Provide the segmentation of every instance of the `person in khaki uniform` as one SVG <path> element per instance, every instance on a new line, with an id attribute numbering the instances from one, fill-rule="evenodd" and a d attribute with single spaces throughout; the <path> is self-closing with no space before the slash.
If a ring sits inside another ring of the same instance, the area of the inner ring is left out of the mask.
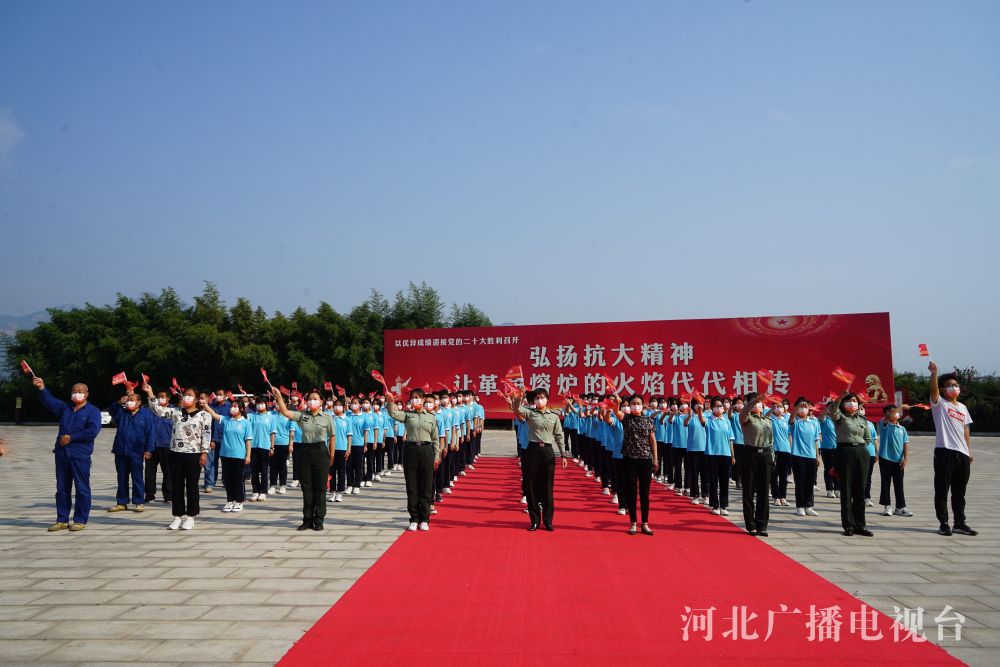
<path id="1" fill-rule="evenodd" d="M 860 535 L 872 537 L 873 533 L 866 528 L 865 506 L 865 488 L 870 468 L 870 456 L 866 446 L 871 439 L 871 434 L 866 417 L 860 412 L 860 402 L 855 394 L 846 390 L 829 405 L 828 417 L 833 421 L 837 437 L 836 468 L 841 487 L 841 509 L 843 532 L 844 536 Z"/>
<path id="2" fill-rule="evenodd" d="M 429 520 L 433 495 L 434 472 L 440 464 L 442 450 L 440 444 L 436 417 L 431 411 L 434 407 L 433 397 L 428 397 L 420 388 L 410 391 L 410 410 L 405 412 L 396 408 L 393 394 L 386 392 L 386 401 L 389 417 L 404 424 L 404 471 L 409 519 L 408 531 L 429 530 Z"/>
<path id="3" fill-rule="evenodd" d="M 763 394 L 749 398 L 739 416 L 739 422 L 743 430 L 745 443 L 739 464 L 742 488 L 743 511 L 746 530 L 749 535 L 768 536 L 767 530 L 769 518 L 769 487 L 775 459 L 773 445 L 773 425 L 769 417 L 764 414 Z"/>
<path id="4" fill-rule="evenodd" d="M 528 511 L 531 522 L 529 531 L 536 531 L 541 519 L 547 531 L 553 531 L 553 494 L 555 459 L 553 444 L 558 448 L 564 470 L 568 465 L 563 443 L 563 431 L 558 412 L 548 409 L 548 392 L 544 389 L 536 389 L 535 408 L 527 408 L 520 404 L 521 396 L 514 397 L 513 411 L 525 419 L 528 430 L 528 445 L 525 451 L 525 464 L 526 492 Z M 542 506 L 541 513 L 539 509 L 540 502 Z"/>
<path id="5" fill-rule="evenodd" d="M 317 391 L 311 391 L 306 395 L 306 411 L 293 411 L 288 409 L 279 390 L 271 386 L 279 413 L 298 425 L 302 433 L 302 443 L 296 443 L 295 451 L 300 453 L 301 470 L 299 476 L 303 497 L 303 523 L 296 529 L 300 531 L 311 529 L 315 531 L 323 530 L 327 510 L 326 489 L 329 470 L 332 465 L 336 442 L 336 428 L 331 415 L 323 412 L 323 396 Z"/>

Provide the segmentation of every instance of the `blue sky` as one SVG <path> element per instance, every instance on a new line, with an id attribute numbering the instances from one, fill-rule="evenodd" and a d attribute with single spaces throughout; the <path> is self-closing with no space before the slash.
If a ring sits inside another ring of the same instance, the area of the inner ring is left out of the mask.
<path id="1" fill-rule="evenodd" d="M 411 280 L 429 282 L 447 301 L 479 304 L 496 322 L 535 323 L 890 310 L 897 369 L 917 369 L 916 343 L 927 342 L 939 362 L 1000 372 L 1000 305 L 997 260 L 1000 218 L 1000 2 L 382 2 L 360 3 L 32 2 L 13 0 L 0 4 L 0 221 L 6 237 L 0 312 L 18 314 L 61 303 L 109 303 L 117 291 L 133 295 L 171 285 L 187 300 L 212 279 L 230 302 L 243 295 L 268 309 L 314 308 L 321 299 L 346 312 L 374 288 L 391 295 Z"/>

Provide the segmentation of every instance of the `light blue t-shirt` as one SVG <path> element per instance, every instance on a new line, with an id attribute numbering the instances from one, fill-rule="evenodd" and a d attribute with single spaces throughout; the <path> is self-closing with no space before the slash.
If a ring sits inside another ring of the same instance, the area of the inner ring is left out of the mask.
<path id="1" fill-rule="evenodd" d="M 390 419 L 387 414 L 381 410 L 375 411 L 374 408 L 372 413 L 373 417 L 374 428 L 376 429 L 376 441 L 380 444 L 384 444 L 386 433 L 389 426 L 387 419 Z"/>
<path id="2" fill-rule="evenodd" d="M 724 456 L 728 457 L 732 455 L 730 444 L 734 439 L 734 435 L 730 421 L 725 415 L 718 417 L 713 416 L 706 418 L 707 439 L 706 454 L 714 456 Z"/>
<path id="3" fill-rule="evenodd" d="M 348 434 L 350 431 L 349 419 L 344 415 L 334 415 L 333 420 L 335 428 L 336 441 L 335 442 L 335 451 L 346 451 L 348 448 Z"/>
<path id="4" fill-rule="evenodd" d="M 514 419 L 513 424 L 519 449 L 525 450 L 528 445 L 527 428 L 527 424 L 518 419 Z"/>
<path id="5" fill-rule="evenodd" d="M 290 425 L 291 421 L 279 413 L 272 411 L 268 414 L 271 414 L 275 428 L 275 442 L 276 446 L 289 446 Z"/>
<path id="6" fill-rule="evenodd" d="M 444 436 L 446 446 L 451 446 L 453 438 L 453 430 L 457 413 L 456 408 L 443 408 L 435 415 L 438 425 L 439 437 Z"/>
<path id="7" fill-rule="evenodd" d="M 223 416 L 221 421 L 223 432 L 222 444 L 220 448 L 220 457 L 245 459 L 247 455 L 246 440 L 252 439 L 252 427 L 249 419 L 245 418 L 236 419 L 230 416 Z"/>
<path id="8" fill-rule="evenodd" d="M 902 425 L 883 422 L 879 432 L 879 457 L 897 463 L 901 461 L 903 454 L 904 446 L 909 440 L 907 430 Z"/>
<path id="9" fill-rule="evenodd" d="M 687 450 L 690 452 L 705 452 L 707 445 L 707 426 L 702 424 L 697 414 L 692 413 L 690 421 L 687 427 Z M 705 418 L 707 423 L 708 417 Z"/>
<path id="10" fill-rule="evenodd" d="M 610 440 L 612 456 L 613 459 L 622 459 L 623 455 L 622 451 L 623 447 L 623 427 L 621 422 L 616 416 L 612 415 L 612 424 L 607 425 Z"/>
<path id="11" fill-rule="evenodd" d="M 365 440 L 364 427 L 365 420 L 363 413 L 356 413 L 352 412 L 347 416 L 352 438 L 352 447 L 364 447 Z"/>
<path id="12" fill-rule="evenodd" d="M 678 413 L 672 416 L 671 428 L 672 434 L 672 448 L 679 449 L 687 449 L 688 434 L 688 430 L 683 423 L 686 416 L 684 413 Z"/>
<path id="13" fill-rule="evenodd" d="M 819 421 L 814 417 L 810 416 L 804 420 L 796 419 L 793 423 L 790 430 L 792 439 L 791 452 L 793 456 L 816 459 L 816 443 L 821 437 L 821 427 Z"/>
<path id="14" fill-rule="evenodd" d="M 374 415 L 371 411 L 365 412 L 362 410 L 360 417 L 364 434 L 364 444 L 374 444 L 375 440 L 376 423 Z"/>
<path id="15" fill-rule="evenodd" d="M 653 413 L 654 427 L 654 433 L 656 440 L 660 443 L 670 443 L 669 430 L 669 425 L 664 417 L 665 417 L 664 413 L 660 412 Z"/>
<path id="16" fill-rule="evenodd" d="M 791 446 L 789 440 L 789 423 L 787 415 L 776 416 L 772 413 L 770 417 L 773 429 L 773 447 L 775 452 L 791 453 Z"/>
<path id="17" fill-rule="evenodd" d="M 293 444 L 302 444 L 302 430 L 298 423 L 299 422 L 293 422 L 289 419 L 289 428 L 293 435 Z"/>
<path id="18" fill-rule="evenodd" d="M 821 433 L 821 438 L 820 449 L 836 449 L 837 443 L 836 429 L 833 420 L 826 416 L 820 421 Z"/>
<path id="19" fill-rule="evenodd" d="M 870 436 L 870 441 L 866 444 L 866 448 L 870 457 L 876 456 L 876 446 L 879 441 L 878 438 L 878 434 L 875 425 L 871 421 L 867 421 L 868 428 Z"/>
<path id="20" fill-rule="evenodd" d="M 277 428 L 272 414 L 267 412 L 262 413 L 252 413 L 248 418 L 251 425 L 252 433 L 252 448 L 265 449 L 269 450 L 271 446 L 271 434 L 277 432 Z"/>
<path id="21" fill-rule="evenodd" d="M 733 432 L 735 445 L 744 445 L 745 443 L 742 425 L 739 421 L 739 413 L 734 410 L 729 416 L 730 425 Z"/>

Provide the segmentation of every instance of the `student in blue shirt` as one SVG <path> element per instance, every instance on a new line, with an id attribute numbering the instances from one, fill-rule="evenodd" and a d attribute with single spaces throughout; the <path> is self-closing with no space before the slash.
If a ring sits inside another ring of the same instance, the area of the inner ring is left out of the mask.
<path id="1" fill-rule="evenodd" d="M 814 488 L 816 481 L 816 473 L 821 461 L 818 451 L 818 446 L 821 440 L 821 427 L 819 421 L 811 415 L 812 405 L 804 398 L 799 398 L 796 402 L 796 409 L 790 430 L 791 444 L 791 458 L 796 500 L 796 516 L 817 516 L 814 508 Z"/>
<path id="2" fill-rule="evenodd" d="M 739 420 L 739 416 L 745 405 L 745 399 L 741 397 L 737 396 L 728 407 L 724 405 L 734 436 L 734 451 L 737 461 L 742 460 L 742 451 L 745 442 L 742 425 Z M 738 491 L 742 489 L 742 482 L 739 465 L 732 465 L 732 478 L 735 483 L 735 487 Z"/>
<path id="3" fill-rule="evenodd" d="M 833 476 L 831 472 L 835 465 L 837 446 L 837 440 L 835 424 L 827 415 L 829 407 L 829 402 L 823 409 L 818 416 L 820 422 L 821 432 L 820 453 L 823 465 L 823 477 L 827 498 L 840 497 L 839 479 Z"/>
<path id="4" fill-rule="evenodd" d="M 789 419 L 782 404 L 775 404 L 769 413 L 773 430 L 773 444 L 775 460 L 771 486 L 775 506 L 788 506 L 787 497 L 787 488 L 788 476 L 791 470 L 791 449 L 789 429 Z"/>
<path id="5" fill-rule="evenodd" d="M 372 486 L 374 477 L 375 458 L 378 432 L 381 428 L 372 411 L 372 405 L 370 396 L 361 399 L 361 416 L 364 434 L 364 472 L 362 486 L 367 488 Z"/>
<path id="6" fill-rule="evenodd" d="M 687 445 L 688 433 L 684 423 L 689 411 L 689 405 L 685 402 L 674 402 L 671 408 L 671 414 L 669 418 L 672 436 L 671 458 L 673 465 L 673 477 L 674 485 L 677 495 L 688 495 L 689 489 L 690 473 L 687 466 Z"/>
<path id="7" fill-rule="evenodd" d="M 880 425 L 878 437 L 880 445 L 878 455 L 881 483 L 880 503 L 883 507 L 885 516 L 893 515 L 908 517 L 914 516 L 906 507 L 903 485 L 903 477 L 908 457 L 908 432 L 899 422 L 899 409 L 894 404 L 884 408 L 884 418 Z M 895 511 L 890 503 L 890 484 L 895 488 Z"/>
<path id="8" fill-rule="evenodd" d="M 267 412 L 266 402 L 261 398 L 255 402 L 256 412 L 248 417 L 252 431 L 251 470 L 252 501 L 265 501 L 267 497 L 269 477 L 268 469 L 270 461 L 275 453 L 277 426 L 271 413 Z"/>
<path id="9" fill-rule="evenodd" d="M 303 448 L 297 448 L 293 445 L 301 444 L 301 429 L 297 423 L 290 421 L 290 428 L 293 438 L 293 443 L 289 451 L 292 461 L 292 481 L 288 484 L 293 488 L 299 487 L 299 472 L 303 467 L 301 460 L 301 453 Z M 302 410 L 303 404 L 301 395 L 296 391 L 290 393 L 288 409 L 294 412 Z"/>
<path id="10" fill-rule="evenodd" d="M 88 403 L 89 389 L 82 383 L 74 384 L 71 390 L 71 402 L 67 403 L 57 399 L 46 389 L 42 378 L 35 377 L 32 384 L 40 391 L 39 399 L 46 410 L 59 418 L 59 428 L 54 450 L 56 474 L 56 502 L 57 516 L 56 523 L 47 528 L 51 532 L 66 529 L 73 531 L 83 530 L 88 522 L 91 505 L 90 475 L 94 442 L 101 429 L 101 417 L 99 409 Z M 74 523 L 69 526 L 69 514 L 71 507 L 71 492 L 76 486 L 76 505 L 74 511 Z"/>
<path id="11" fill-rule="evenodd" d="M 708 465 L 709 504 L 712 508 L 712 514 L 728 516 L 730 468 L 735 464 L 734 435 L 729 418 L 726 414 L 726 408 L 721 398 L 716 397 L 711 400 L 711 416 L 705 422 L 706 438 L 706 457 Z"/>
<path id="12" fill-rule="evenodd" d="M 527 491 L 525 471 L 525 451 L 529 445 L 528 434 L 528 426 L 523 416 L 516 413 L 512 422 L 517 441 L 517 453 L 521 470 L 521 504 L 527 504 L 526 491 Z M 525 394 L 524 400 L 526 405 L 530 408 L 534 407 L 535 395 L 534 391 L 530 391 Z M 505 397 L 510 406 L 511 402 L 510 397 Z M 527 512 L 527 508 L 523 511 Z"/>
<path id="13" fill-rule="evenodd" d="M 351 412 L 348 416 L 351 435 L 351 446 L 347 455 L 347 482 L 346 494 L 358 494 L 364 479 L 365 449 L 365 417 L 361 410 L 361 402 L 359 398 L 352 397 L 350 405 Z"/>
<path id="14" fill-rule="evenodd" d="M 275 429 L 274 455 L 269 466 L 269 486 L 267 492 L 271 494 L 286 494 L 286 488 L 289 456 L 294 438 L 294 434 L 291 429 L 298 426 L 276 411 L 273 402 L 269 402 L 267 406 L 272 418 Z"/>
<path id="15" fill-rule="evenodd" d="M 170 470 L 168 461 L 173 425 L 172 419 L 165 417 L 160 417 L 154 414 L 156 421 L 156 431 L 152 456 L 146 460 L 144 478 L 145 504 L 154 501 L 156 496 L 156 487 L 157 467 L 162 471 L 162 502 L 171 503 L 171 485 Z M 161 390 L 157 395 L 157 401 L 162 406 L 168 406 L 170 401 L 169 393 Z"/>
<path id="16" fill-rule="evenodd" d="M 669 450 L 667 444 L 667 434 L 668 429 L 664 422 L 664 418 L 666 414 L 666 398 L 658 396 L 653 396 L 650 401 L 649 416 L 654 425 L 654 436 L 657 442 L 657 450 L 659 461 L 658 471 L 656 480 L 664 484 L 669 484 L 671 477 L 669 458 Z"/>
<path id="17" fill-rule="evenodd" d="M 143 407 L 143 402 L 137 393 L 129 392 L 116 403 L 112 404 L 108 411 L 117 424 L 117 428 L 112 449 L 115 459 L 117 478 L 116 504 L 106 511 L 111 512 L 118 512 L 126 510 L 129 503 L 129 478 L 132 482 L 132 501 L 135 512 L 143 512 L 146 492 L 144 487 L 143 466 L 144 461 L 151 459 L 155 446 L 155 440 L 159 417 Z"/>
<path id="18" fill-rule="evenodd" d="M 704 414 L 704 404 L 696 398 L 691 400 L 692 413 L 685 418 L 684 425 L 687 432 L 687 480 L 693 504 L 708 504 L 707 471 L 707 463 L 705 456 L 707 441 L 706 420 Z"/>
<path id="19" fill-rule="evenodd" d="M 878 460 L 877 454 L 879 446 L 878 432 L 874 423 L 867 421 L 870 438 L 866 445 L 869 456 L 869 466 L 865 488 L 865 507 L 874 507 L 874 503 L 871 498 L 871 488 L 873 473 L 875 467 Z M 866 415 L 864 407 L 859 407 L 859 412 L 862 416 Z"/>
<path id="20" fill-rule="evenodd" d="M 342 502 L 346 488 L 347 472 L 347 463 L 350 450 L 352 434 L 349 419 L 345 414 L 344 406 L 342 400 L 335 400 L 333 407 L 333 419 L 336 437 L 333 464 L 331 468 L 330 490 L 333 496 L 327 499 L 335 502 Z"/>
<path id="21" fill-rule="evenodd" d="M 223 512 L 242 512 L 245 498 L 244 468 L 251 463 L 251 447 L 253 436 L 253 427 L 246 417 L 243 403 L 239 401 L 232 401 L 227 415 L 214 415 L 222 428 L 222 436 L 220 444 L 220 462 L 228 502 L 222 508 Z"/>
<path id="22" fill-rule="evenodd" d="M 611 446 L 611 465 L 612 471 L 611 475 L 613 495 L 612 502 L 618 504 L 618 514 L 623 515 L 627 513 L 627 496 L 625 492 L 626 484 L 626 472 L 623 457 L 623 448 L 624 434 L 623 425 L 613 410 L 608 410 L 605 419 Z M 621 409 L 624 414 L 629 414 L 631 407 L 627 405 L 622 405 Z"/>
<path id="23" fill-rule="evenodd" d="M 375 448 L 373 472 L 372 480 L 377 482 L 382 481 L 382 473 L 384 469 L 386 441 L 386 432 L 393 425 L 389 422 L 393 421 L 383 410 L 383 401 L 378 397 L 373 399 L 372 406 L 373 410 L 372 415 L 373 422 L 376 429 L 375 436 Z"/>

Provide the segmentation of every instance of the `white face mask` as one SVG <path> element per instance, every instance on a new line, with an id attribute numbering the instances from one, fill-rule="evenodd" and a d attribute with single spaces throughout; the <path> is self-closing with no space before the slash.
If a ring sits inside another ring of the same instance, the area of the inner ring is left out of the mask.
<path id="1" fill-rule="evenodd" d="M 854 413 L 858 408 L 858 403 L 854 401 L 847 401 L 842 406 L 844 411 L 850 413 Z"/>
<path id="2" fill-rule="evenodd" d="M 322 401 L 318 399 L 312 399 L 307 402 L 309 408 L 313 410 L 319 409 L 322 405 Z"/>
<path id="3" fill-rule="evenodd" d="M 773 409 L 773 413 L 777 416 L 781 416 L 784 412 L 784 408 L 781 406 L 775 406 Z"/>
<path id="4" fill-rule="evenodd" d="M 712 411 L 715 416 L 720 416 L 724 413 L 724 408 L 721 406 L 716 406 L 712 408 Z"/>
<path id="5" fill-rule="evenodd" d="M 375 404 L 374 406 L 374 410 L 378 413 L 381 409 L 381 405 L 379 404 Z"/>
<path id="6" fill-rule="evenodd" d="M 165 397 L 162 397 L 158 398 L 158 404 L 161 406 L 165 406 L 169 404 L 169 398 Z"/>
<path id="7" fill-rule="evenodd" d="M 804 417 L 808 415 L 810 411 L 808 407 L 800 407 L 797 411 L 799 416 Z"/>
<path id="8" fill-rule="evenodd" d="M 629 405 L 623 405 L 621 409 L 623 413 L 624 414 L 629 415 L 627 414 L 631 414 L 631 406 Z"/>
<path id="9" fill-rule="evenodd" d="M 753 404 L 752 408 L 752 412 L 757 413 L 761 413 L 763 410 L 763 404 L 758 402 L 758 403 Z"/>
<path id="10" fill-rule="evenodd" d="M 366 412 L 371 410 L 371 404 L 369 403 L 364 403 L 362 406 L 363 410 L 366 411 Z"/>
<path id="11" fill-rule="evenodd" d="M 650 408 L 655 410 L 658 406 L 658 404 L 656 401 L 652 401 L 650 404 Z"/>
<path id="12" fill-rule="evenodd" d="M 536 401 L 536 408 L 539 409 L 543 409 L 546 407 L 548 398 L 537 398 Z"/>
<path id="13" fill-rule="evenodd" d="M 82 403 L 85 399 L 85 394 L 80 392 L 73 392 L 71 395 L 71 400 L 76 403 Z"/>
<path id="14" fill-rule="evenodd" d="M 266 409 L 266 404 L 262 403 L 258 403 L 255 408 L 260 412 L 264 412 Z"/>
<path id="15" fill-rule="evenodd" d="M 740 403 L 738 403 L 734 405 L 734 409 L 737 411 L 741 412 L 744 408 L 744 404 Z"/>
<path id="16" fill-rule="evenodd" d="M 432 411 L 434 408 L 434 403 L 429 401 L 424 403 L 424 409 L 427 411 Z"/>
<path id="17" fill-rule="evenodd" d="M 419 407 L 422 403 L 422 399 L 418 398 L 413 398 L 415 399 L 411 399 L 411 406 L 415 409 Z"/>
<path id="18" fill-rule="evenodd" d="M 356 403 L 355 403 L 351 405 L 351 410 L 354 412 L 358 412 L 360 409 L 360 405 Z"/>
<path id="19" fill-rule="evenodd" d="M 945 394 L 949 397 L 954 398 L 960 396 L 960 387 L 956 386 L 950 386 L 945 388 Z"/>
<path id="20" fill-rule="evenodd" d="M 689 408 L 688 404 L 684 403 L 683 402 L 680 406 L 681 413 L 682 412 L 686 412 Z"/>
<path id="21" fill-rule="evenodd" d="M 241 413 L 238 407 L 232 407 L 229 412 L 231 416 L 236 417 L 240 415 Z"/>
<path id="22" fill-rule="evenodd" d="M 185 395 L 182 399 L 182 404 L 186 406 L 190 406 L 194 404 L 195 400 L 195 396 Z"/>
<path id="23" fill-rule="evenodd" d="M 345 408 L 341 405 L 335 405 L 333 409 L 335 414 L 339 415 L 343 414 Z"/>
<path id="24" fill-rule="evenodd" d="M 133 410 L 137 407 L 138 403 L 134 401 L 127 401 L 125 405 L 126 405 L 127 409 L 132 410 Z"/>

